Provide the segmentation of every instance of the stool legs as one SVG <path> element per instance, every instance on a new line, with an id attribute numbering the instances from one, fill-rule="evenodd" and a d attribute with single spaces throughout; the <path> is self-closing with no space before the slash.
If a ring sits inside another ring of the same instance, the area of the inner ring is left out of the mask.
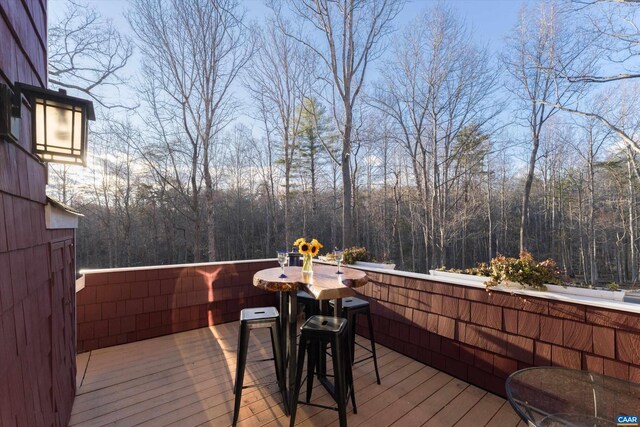
<path id="1" fill-rule="evenodd" d="M 349 322 L 349 326 L 351 357 L 351 363 L 353 364 L 355 360 L 355 350 L 356 328 L 356 318 L 358 314 L 366 314 L 369 331 L 369 338 L 376 376 L 377 384 L 381 384 L 377 361 L 377 358 L 375 346 L 374 332 L 371 314 L 370 310 L 367 307 L 366 311 L 362 310 L 346 310 L 346 316 Z"/>
<path id="2" fill-rule="evenodd" d="M 340 427 L 347 427 L 347 398 L 350 392 L 350 398 L 353 408 L 354 414 L 357 414 L 357 409 L 353 384 L 353 374 L 351 368 L 348 335 L 342 335 L 330 340 L 332 355 L 334 378 L 334 387 L 335 397 L 338 408 Z M 327 342 L 322 342 L 301 336 L 299 346 L 298 362 L 295 382 L 295 386 L 292 392 L 296 403 L 300 391 L 302 379 L 305 355 L 307 358 L 307 382 L 306 403 L 310 402 L 313 386 L 313 378 L 315 374 L 315 370 L 319 367 L 318 355 L 322 348 L 326 347 Z M 290 427 L 294 427 L 297 409 L 297 405 L 295 402 L 291 409 Z"/>
<path id="3" fill-rule="evenodd" d="M 306 402 L 309 403 L 311 399 L 314 381 L 314 374 L 318 365 L 318 359 L 320 348 L 317 342 L 311 342 L 309 346 L 308 356 L 307 361 L 307 383 Z"/>
<path id="4" fill-rule="evenodd" d="M 292 394 L 292 401 L 293 403 L 290 409 L 290 427 L 294 427 L 297 408 L 297 399 L 299 394 L 304 362 L 305 355 L 305 351 L 307 346 L 307 340 L 303 337 L 300 338 L 298 357 L 296 377 L 295 382 L 295 386 L 291 392 Z"/>
<path id="5" fill-rule="evenodd" d="M 234 385 L 235 395 L 233 421 L 233 425 L 236 425 L 240 409 L 244 375 L 245 371 L 249 337 L 249 331 L 248 327 L 241 323 L 239 341 L 238 359 L 236 369 L 236 376 Z"/>
<path id="6" fill-rule="evenodd" d="M 283 400 L 284 411 L 285 415 L 289 416 L 289 403 L 286 396 L 285 379 L 285 369 L 284 360 L 282 352 L 282 347 L 279 325 L 275 324 L 270 327 L 270 329 L 276 374 L 278 384 Z"/>
<path id="7" fill-rule="evenodd" d="M 244 309 L 241 311 L 237 351 L 237 357 L 235 379 L 233 384 L 234 402 L 233 420 L 232 423 L 234 427 L 238 420 L 244 384 L 244 377 L 246 368 L 250 334 L 252 329 L 261 329 L 268 328 L 270 333 L 272 351 L 277 384 L 282 395 L 285 415 L 289 415 L 289 405 L 286 394 L 283 349 L 278 312 L 274 307 L 261 307 L 263 308 Z M 271 359 L 263 359 L 268 362 Z"/>
<path id="8" fill-rule="evenodd" d="M 343 353 L 346 349 L 342 349 L 342 344 L 340 339 L 336 339 L 332 344 L 335 348 L 332 348 L 333 358 L 332 356 L 333 363 L 335 386 L 335 393 L 338 406 L 339 422 L 341 427 L 346 427 L 346 395 L 345 391 L 346 387 L 345 374 L 345 361 L 343 357 L 341 357 Z"/>
<path id="9" fill-rule="evenodd" d="M 377 384 L 379 385 L 381 384 L 378 367 L 377 360 L 375 345 L 374 332 L 371 314 L 370 310 L 367 311 L 367 315 L 369 331 L 369 335 L 372 352 L 375 371 L 377 380 Z M 355 338 L 355 331 L 354 333 L 354 340 Z"/>

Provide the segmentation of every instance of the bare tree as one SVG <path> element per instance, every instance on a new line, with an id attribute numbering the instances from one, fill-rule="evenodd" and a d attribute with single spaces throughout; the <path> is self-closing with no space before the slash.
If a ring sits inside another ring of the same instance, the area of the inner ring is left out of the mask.
<path id="1" fill-rule="evenodd" d="M 343 246 L 353 245 L 353 211 L 351 166 L 353 121 L 354 108 L 362 89 L 368 66 L 379 55 L 381 43 L 391 29 L 391 23 L 401 9 L 403 0 L 374 0 L 370 1 L 356 0 L 288 0 L 291 10 L 314 30 L 306 29 L 305 33 L 297 34 L 283 27 L 286 33 L 313 51 L 329 74 L 328 81 L 339 96 L 342 116 L 340 116 L 338 105 L 334 104 L 334 117 L 341 134 L 342 144 L 340 160 L 343 189 Z"/>
<path id="2" fill-rule="evenodd" d="M 574 30 L 556 1 L 540 1 L 533 9 L 522 7 L 518 23 L 507 40 L 507 47 L 501 58 L 510 76 L 507 87 L 519 102 L 522 120 L 528 129 L 530 149 L 527 172 L 521 206 L 520 225 L 520 252 L 526 248 L 526 228 L 529 212 L 531 189 L 533 183 L 541 135 L 545 122 L 557 112 L 558 108 L 548 103 L 569 103 L 575 99 L 581 87 L 559 78 L 559 73 L 568 73 L 586 68 L 581 62 L 581 55 L 589 41 L 581 37 L 576 37 Z"/>
<path id="3" fill-rule="evenodd" d="M 182 134 L 192 147 L 193 161 L 201 168 L 205 190 L 207 237 L 207 258 L 210 262 L 216 259 L 216 231 L 214 193 L 216 183 L 211 171 L 211 162 L 215 152 L 216 136 L 223 127 L 232 120 L 236 105 L 231 96 L 231 87 L 239 72 L 249 59 L 253 49 L 253 43 L 249 38 L 236 0 L 134 0 L 129 18 L 132 27 L 139 39 L 139 45 L 147 64 L 152 65 L 155 72 L 154 77 L 158 83 L 155 87 L 161 91 L 168 101 L 178 106 Z M 194 253 L 196 260 L 200 259 L 200 253 Z"/>
<path id="4" fill-rule="evenodd" d="M 131 40 L 116 29 L 111 21 L 105 18 L 92 7 L 72 0 L 65 0 L 66 8 L 64 14 L 50 24 L 48 30 L 48 73 L 49 85 L 80 93 L 93 99 L 99 105 L 98 111 L 125 109 L 129 110 L 133 107 L 124 102 L 120 97 L 120 85 L 126 84 L 125 69 L 133 52 L 133 46 Z M 76 188 L 81 184 L 77 169 L 68 165 L 51 164 L 49 169 L 51 173 L 49 186 L 64 203 L 73 203 L 77 196 Z M 104 114 L 104 119 L 114 122 L 119 119 L 110 114 Z M 92 129 L 92 135 L 96 135 L 96 129 Z"/>
<path id="5" fill-rule="evenodd" d="M 397 128 L 397 137 L 407 151 L 411 160 L 417 193 L 420 201 L 419 214 L 424 245 L 426 250 L 426 266 L 444 265 L 449 230 L 456 228 L 450 213 L 452 209 L 450 191 L 461 175 L 460 162 L 469 146 L 459 143 L 463 130 L 473 123 L 477 131 L 495 116 L 497 110 L 490 99 L 495 87 L 495 74 L 488 65 L 488 55 L 484 50 L 476 48 L 471 41 L 471 35 L 461 20 L 457 19 L 451 10 L 441 7 L 436 7 L 426 11 L 414 20 L 410 26 L 396 42 L 394 55 L 382 72 L 385 82 L 377 87 L 376 95 L 369 100 L 371 104 L 391 117 Z"/>
<path id="6" fill-rule="evenodd" d="M 76 90 L 90 97 L 104 108 L 131 108 L 121 102 L 119 86 L 127 82 L 122 73 L 133 53 L 133 45 L 130 39 L 119 32 L 110 20 L 106 19 L 91 7 L 72 0 L 67 0 L 66 11 L 58 20 L 50 24 L 48 31 L 48 75 L 50 84 L 62 88 Z M 107 97 L 105 88 L 111 93 Z"/>
<path id="7" fill-rule="evenodd" d="M 288 37 L 272 22 L 268 22 L 260 37 L 257 51 L 249 65 L 251 72 L 247 73 L 246 84 L 258 106 L 268 138 L 272 138 L 276 134 L 280 141 L 279 150 L 280 157 L 278 161 L 284 171 L 284 243 L 284 248 L 293 242 L 291 227 L 292 223 L 290 216 L 292 175 L 299 146 L 300 123 L 303 111 L 302 103 L 310 90 L 310 57 L 295 41 Z"/>

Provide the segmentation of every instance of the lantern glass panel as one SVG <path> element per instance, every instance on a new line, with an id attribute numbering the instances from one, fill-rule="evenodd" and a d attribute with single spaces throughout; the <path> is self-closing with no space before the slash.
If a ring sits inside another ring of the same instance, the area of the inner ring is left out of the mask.
<path id="1" fill-rule="evenodd" d="M 35 124 L 36 142 L 36 150 L 43 159 L 69 163 L 83 163 L 83 115 L 84 111 L 82 107 L 39 98 L 36 98 Z"/>

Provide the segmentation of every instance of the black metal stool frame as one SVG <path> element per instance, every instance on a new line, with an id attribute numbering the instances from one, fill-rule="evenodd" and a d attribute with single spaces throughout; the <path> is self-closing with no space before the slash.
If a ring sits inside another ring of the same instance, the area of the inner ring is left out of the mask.
<path id="1" fill-rule="evenodd" d="M 359 298 L 346 298 L 343 302 L 341 315 L 348 319 L 348 324 L 350 337 L 351 351 L 351 358 L 352 364 L 360 363 L 373 358 L 374 366 L 377 380 L 377 384 L 381 384 L 377 362 L 373 325 L 369 302 L 365 300 L 361 300 L 365 305 L 353 307 L 348 306 L 350 302 L 355 299 L 360 300 Z M 370 344 L 371 348 L 367 348 L 356 342 L 356 316 L 359 314 L 363 314 L 367 316 Z M 371 355 L 355 361 L 355 347 L 356 343 L 360 347 L 372 354 Z"/>
<path id="2" fill-rule="evenodd" d="M 306 329 L 305 326 L 309 321 L 303 325 L 300 338 L 295 386 L 292 393 L 296 403 L 291 408 L 290 426 L 294 427 L 297 408 L 297 402 L 326 409 L 336 410 L 339 414 L 340 427 L 346 427 L 346 408 L 348 400 L 352 402 L 354 415 L 357 411 L 350 359 L 351 360 L 347 322 L 342 323 L 340 330 L 336 333 L 327 331 L 317 331 Z M 313 378 L 317 372 L 322 383 L 337 404 L 337 408 L 324 405 L 316 404 L 310 402 L 313 386 Z M 331 345 L 334 374 L 334 385 L 325 380 L 327 375 L 322 366 L 323 362 L 319 357 L 323 354 L 327 345 Z M 307 355 L 307 374 L 306 378 L 307 386 L 305 403 L 297 400 L 301 388 L 304 360 Z M 329 316 L 312 316 L 317 319 L 327 319 Z"/>
<path id="3" fill-rule="evenodd" d="M 283 398 L 284 410 L 285 414 L 289 416 L 289 404 L 284 383 L 285 377 L 285 365 L 282 351 L 283 347 L 278 312 L 273 307 L 246 309 L 240 313 L 244 313 L 248 310 L 254 310 L 274 309 L 277 316 L 264 318 L 246 319 L 241 319 L 237 350 L 237 355 L 236 374 L 233 389 L 235 395 L 233 421 L 234 427 L 238 419 L 243 389 L 260 385 L 261 384 L 244 385 L 244 374 L 246 368 L 250 331 L 256 329 L 269 328 L 271 339 L 273 358 L 260 359 L 255 361 L 269 361 L 273 360 L 276 374 L 276 381 Z M 256 314 L 264 314 L 257 311 Z"/>

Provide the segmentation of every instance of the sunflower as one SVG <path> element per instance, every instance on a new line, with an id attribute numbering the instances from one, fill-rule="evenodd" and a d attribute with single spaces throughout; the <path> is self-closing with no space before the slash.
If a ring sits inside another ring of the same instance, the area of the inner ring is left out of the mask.
<path id="1" fill-rule="evenodd" d="M 310 244 L 303 240 L 299 245 L 299 250 L 300 254 L 305 255 L 310 254 L 311 246 Z"/>
<path id="2" fill-rule="evenodd" d="M 310 244 L 310 250 L 309 252 L 312 257 L 315 257 L 319 252 L 319 251 L 323 246 L 322 244 L 315 239 L 314 238 Z"/>
<path id="3" fill-rule="evenodd" d="M 301 237 L 302 238 L 299 238 L 295 241 L 293 245 L 295 246 L 299 246 L 301 243 L 305 242 L 305 239 Z"/>

